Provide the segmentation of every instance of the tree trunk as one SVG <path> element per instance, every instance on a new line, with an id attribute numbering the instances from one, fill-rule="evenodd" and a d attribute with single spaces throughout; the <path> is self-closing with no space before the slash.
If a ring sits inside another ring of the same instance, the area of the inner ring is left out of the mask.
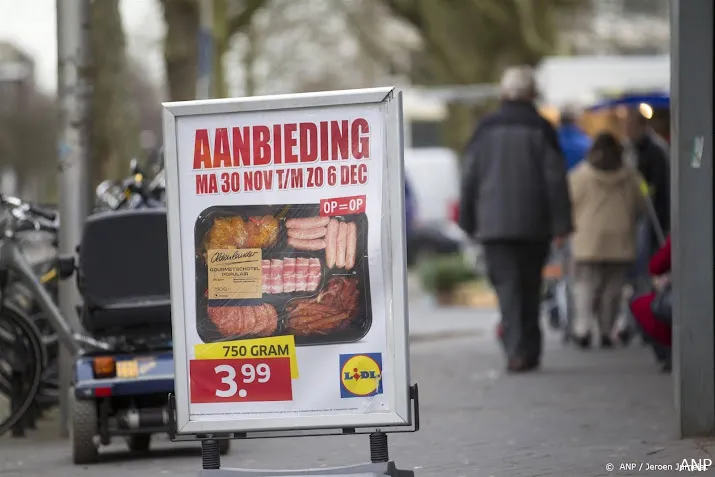
<path id="1" fill-rule="evenodd" d="M 213 24 L 213 34 L 215 53 L 213 57 L 213 73 L 212 77 L 213 87 L 213 95 L 217 98 L 223 98 L 228 96 L 228 90 L 226 82 L 225 72 L 224 57 L 230 46 L 230 39 L 228 29 L 228 14 L 226 0 L 213 0 L 214 15 Z"/>
<path id="2" fill-rule="evenodd" d="M 256 73 L 256 63 L 260 49 L 259 40 L 260 42 L 259 36 L 256 31 L 255 26 L 251 24 L 247 26 L 246 33 L 246 40 L 247 44 L 245 53 L 242 59 L 244 72 L 244 96 L 252 96 L 256 95 L 257 88 Z"/>
<path id="3" fill-rule="evenodd" d="M 167 30 L 164 42 L 164 55 L 169 93 L 170 101 L 195 100 L 198 68 L 199 7 L 195 0 L 161 0 Z"/>
<path id="4" fill-rule="evenodd" d="M 94 188 L 103 179 L 120 177 L 126 173 L 125 168 L 129 161 L 138 151 L 138 132 L 130 99 L 125 48 L 126 44 L 119 7 L 119 0 L 94 0 L 91 5 L 91 29 L 90 33 L 91 59 L 90 75 L 92 83 L 90 141 L 91 148 L 90 165 L 90 179 Z"/>

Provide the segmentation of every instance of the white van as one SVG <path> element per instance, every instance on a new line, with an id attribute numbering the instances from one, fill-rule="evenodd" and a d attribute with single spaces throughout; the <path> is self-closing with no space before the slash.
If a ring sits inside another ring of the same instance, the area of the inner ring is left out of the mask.
<path id="1" fill-rule="evenodd" d="M 415 222 L 412 237 L 408 237 L 408 260 L 413 264 L 422 253 L 461 253 L 468 240 L 456 223 L 460 190 L 460 169 L 458 159 L 452 150 L 445 148 L 417 148 L 405 150 L 404 155 L 405 174 L 415 200 Z"/>

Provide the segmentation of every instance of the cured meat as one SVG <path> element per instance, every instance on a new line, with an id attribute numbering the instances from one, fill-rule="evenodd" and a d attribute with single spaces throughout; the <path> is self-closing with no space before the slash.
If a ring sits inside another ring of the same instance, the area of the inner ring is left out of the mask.
<path id="1" fill-rule="evenodd" d="M 356 260 L 357 236 L 357 226 L 355 222 L 349 222 L 347 225 L 346 254 L 345 267 L 348 271 L 354 268 Z"/>
<path id="2" fill-rule="evenodd" d="M 283 259 L 263 260 L 262 265 L 263 280 L 262 287 L 263 293 L 270 294 L 291 293 L 297 291 L 315 291 L 318 287 L 322 279 L 322 265 L 319 258 L 287 258 Z"/>
<path id="3" fill-rule="evenodd" d="M 285 258 L 283 261 L 283 293 L 290 293 L 296 291 L 296 258 Z"/>
<path id="4" fill-rule="evenodd" d="M 317 290 L 320 284 L 321 276 L 321 264 L 319 258 L 310 258 L 309 263 L 307 277 L 307 291 L 313 291 Z"/>
<path id="5" fill-rule="evenodd" d="M 321 238 L 326 236 L 326 227 L 320 227 L 316 228 L 305 229 L 297 228 L 289 228 L 287 231 L 287 236 L 293 238 L 304 239 L 308 240 Z"/>
<path id="6" fill-rule="evenodd" d="M 309 217 L 305 218 L 294 218 L 286 220 L 286 227 L 290 229 L 291 228 L 309 229 L 328 226 L 327 225 L 330 219 L 329 217 Z"/>
<path id="7" fill-rule="evenodd" d="M 227 337 L 244 337 L 249 336 L 262 337 L 269 336 L 276 332 L 278 323 L 278 315 L 274 307 L 268 304 L 253 306 L 208 306 L 207 311 L 209 319 L 215 326 L 222 336 Z"/>
<path id="8" fill-rule="evenodd" d="M 271 259 L 270 286 L 270 293 L 274 294 L 283 293 L 283 261 L 279 259 Z"/>
<path id="9" fill-rule="evenodd" d="M 271 293 L 270 285 L 271 271 L 271 260 L 262 260 L 261 267 L 262 265 L 262 293 Z"/>
<path id="10" fill-rule="evenodd" d="M 345 266 L 347 238 L 347 224 L 344 222 L 340 222 L 337 237 L 336 257 L 335 266 L 337 268 L 344 268 Z"/>
<path id="11" fill-rule="evenodd" d="M 337 244 L 337 238 L 339 226 L 339 222 L 335 219 L 331 219 L 327 226 L 326 237 L 326 247 L 325 251 L 326 261 L 326 266 L 329 268 L 334 268 L 336 260 Z"/>
<path id="12" fill-rule="evenodd" d="M 296 258 L 296 273 L 295 278 L 296 282 L 295 289 L 297 291 L 306 291 L 307 287 L 309 267 L 309 258 Z"/>
<path id="13" fill-rule="evenodd" d="M 303 240 L 303 239 L 292 238 L 288 237 L 288 244 L 297 250 L 308 251 L 317 251 L 326 248 L 326 241 L 323 239 Z"/>
<path id="14" fill-rule="evenodd" d="M 289 314 L 287 322 L 287 330 L 297 336 L 326 335 L 343 328 L 349 324 L 358 310 L 359 291 L 357 287 L 357 280 L 353 278 L 339 277 L 334 277 L 328 283 L 325 289 L 314 298 L 291 301 L 286 307 Z"/>

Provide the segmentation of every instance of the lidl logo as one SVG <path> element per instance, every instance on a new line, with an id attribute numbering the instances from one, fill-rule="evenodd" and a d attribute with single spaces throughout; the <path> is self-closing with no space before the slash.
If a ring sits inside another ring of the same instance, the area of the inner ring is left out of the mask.
<path id="1" fill-rule="evenodd" d="M 341 354 L 339 358 L 341 374 L 341 398 L 361 397 L 365 397 L 382 394 L 383 390 L 382 379 L 382 360 L 381 353 L 367 353 L 363 354 Z"/>

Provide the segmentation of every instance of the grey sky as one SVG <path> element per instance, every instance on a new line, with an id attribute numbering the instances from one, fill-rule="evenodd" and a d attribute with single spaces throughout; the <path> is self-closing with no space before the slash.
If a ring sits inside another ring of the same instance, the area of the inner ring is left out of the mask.
<path id="1" fill-rule="evenodd" d="M 56 0 L 0 0 L 0 41 L 9 41 L 14 43 L 35 59 L 36 79 L 41 89 L 51 92 L 56 90 L 57 73 L 56 13 Z M 145 63 L 152 75 L 159 79 L 163 76 L 163 70 L 161 56 L 161 40 L 165 32 L 157 0 L 120 0 L 124 24 L 128 39 L 129 54 L 140 59 Z"/>

